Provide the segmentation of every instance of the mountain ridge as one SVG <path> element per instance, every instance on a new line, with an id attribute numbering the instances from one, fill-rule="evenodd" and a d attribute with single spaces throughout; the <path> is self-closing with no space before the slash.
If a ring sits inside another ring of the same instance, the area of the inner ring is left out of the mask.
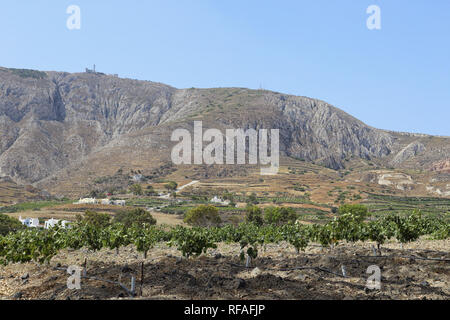
<path id="1" fill-rule="evenodd" d="M 435 163 L 450 158 L 450 138 L 378 129 L 367 125 L 358 119 L 322 100 L 270 91 L 241 88 L 179 89 L 157 82 L 121 78 L 98 73 L 71 73 L 0 68 L 0 176 L 9 176 L 18 183 L 42 184 L 66 169 L 79 166 L 82 161 L 90 161 L 96 157 L 115 167 L 125 166 L 138 151 L 147 156 L 148 167 L 153 168 L 156 163 L 170 161 L 170 132 L 179 127 L 192 128 L 193 120 L 202 120 L 205 128 L 280 128 L 280 150 L 283 155 L 321 164 L 336 170 L 345 168 L 345 159 L 354 158 L 378 161 L 385 166 L 428 170 Z M 120 155 L 125 149 L 128 155 Z"/>

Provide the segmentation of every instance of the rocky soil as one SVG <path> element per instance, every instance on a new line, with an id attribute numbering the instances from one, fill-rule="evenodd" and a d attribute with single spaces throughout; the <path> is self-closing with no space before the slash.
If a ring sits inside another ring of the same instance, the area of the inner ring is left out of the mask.
<path id="1" fill-rule="evenodd" d="M 285 244 L 267 246 L 266 250 L 261 250 L 260 257 L 253 262 L 251 268 L 247 268 L 238 260 L 239 246 L 221 244 L 217 250 L 209 250 L 207 254 L 196 259 L 181 258 L 177 249 L 159 245 L 153 249 L 145 261 L 144 280 L 140 296 L 140 269 L 142 258 L 131 246 L 121 249 L 118 255 L 113 251 L 108 250 L 92 253 L 83 250 L 62 252 L 52 260 L 51 265 L 38 265 L 33 263 L 12 265 L 0 268 L 0 299 L 55 299 L 59 300 L 100 299 L 275 299 L 331 299 L 346 300 L 433 299 L 446 300 L 450 298 L 450 241 L 435 241 L 421 240 L 403 247 L 396 243 L 386 244 L 382 250 L 382 257 L 373 257 L 372 243 L 343 244 L 333 249 L 322 249 L 317 245 L 310 246 L 306 251 L 297 255 L 294 249 Z M 122 282 L 128 286 L 131 274 L 136 275 L 138 296 L 132 298 L 117 284 L 82 278 L 81 290 L 68 290 L 66 284 L 69 276 L 65 270 L 69 265 L 82 265 L 87 257 L 87 276 L 116 282 L 121 275 Z M 381 270 L 381 290 L 370 290 L 366 288 L 367 268 L 376 264 Z M 342 277 L 342 265 L 345 269 L 346 277 Z"/>

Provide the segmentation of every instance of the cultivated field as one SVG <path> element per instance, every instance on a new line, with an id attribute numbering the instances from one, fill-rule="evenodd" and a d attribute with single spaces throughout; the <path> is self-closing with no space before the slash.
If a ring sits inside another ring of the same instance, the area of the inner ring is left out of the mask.
<path id="1" fill-rule="evenodd" d="M 423 240 L 404 245 L 403 250 L 396 241 L 383 246 L 383 257 L 372 257 L 371 243 L 343 244 L 333 249 L 322 249 L 316 244 L 310 245 L 304 253 L 297 254 L 288 244 L 268 245 L 248 269 L 238 258 L 239 246 L 222 244 L 216 249 L 210 249 L 207 254 L 196 259 L 181 258 L 177 250 L 161 244 L 152 249 L 146 260 L 132 246 L 121 249 L 118 255 L 113 250 L 102 250 L 93 254 L 86 250 L 64 251 L 53 258 L 50 265 L 24 264 L 14 264 L 0 268 L 0 298 L 47 299 L 129 299 L 127 292 L 118 285 L 102 281 L 82 279 L 81 290 L 68 290 L 66 284 L 68 276 L 64 269 L 71 265 L 82 265 L 87 257 L 87 276 L 116 282 L 121 274 L 123 283 L 129 286 L 128 279 L 131 274 L 136 276 L 138 294 L 134 299 L 315 299 L 402 299 L 450 299 L 450 257 L 448 240 L 431 241 Z M 375 264 L 381 268 L 381 290 L 366 290 L 367 268 Z M 142 297 L 140 293 L 140 270 L 143 260 L 145 264 Z M 342 276 L 342 265 L 346 271 L 346 278 Z"/>

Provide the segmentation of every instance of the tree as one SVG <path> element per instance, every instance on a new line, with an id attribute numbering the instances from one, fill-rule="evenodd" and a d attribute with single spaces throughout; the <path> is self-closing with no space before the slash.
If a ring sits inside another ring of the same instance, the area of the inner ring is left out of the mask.
<path id="1" fill-rule="evenodd" d="M 175 191 L 177 189 L 178 185 L 177 183 L 173 181 L 168 181 L 170 182 L 166 183 L 164 187 L 169 191 Z"/>
<path id="2" fill-rule="evenodd" d="M 352 216 L 353 219 L 358 222 L 362 222 L 369 215 L 368 210 L 364 205 L 356 204 L 353 205 L 349 204 L 345 204 L 347 205 L 343 205 L 338 209 L 338 213 L 341 217 L 347 214 Z"/>
<path id="3" fill-rule="evenodd" d="M 104 192 L 103 192 L 99 190 L 93 190 L 89 193 L 89 197 L 94 198 L 104 198 L 105 196 Z"/>
<path id="4" fill-rule="evenodd" d="M 222 222 L 220 217 L 218 213 L 218 209 L 211 205 L 201 205 L 188 211 L 185 216 L 184 221 L 185 222 L 191 225 L 198 226 L 211 226 L 218 225 Z"/>
<path id="5" fill-rule="evenodd" d="M 152 217 L 151 213 L 141 208 L 137 208 L 135 209 L 126 211 L 122 211 L 115 215 L 114 222 L 123 224 L 127 228 L 134 226 L 139 227 L 145 224 L 150 226 L 155 225 L 157 221 Z"/>
<path id="6" fill-rule="evenodd" d="M 294 210 L 295 209 L 289 208 L 279 207 L 275 207 L 271 206 L 273 207 L 267 207 L 264 212 L 264 214 L 265 222 L 269 224 L 274 224 L 278 225 L 285 224 L 291 222 L 295 222 L 297 219 L 297 215 Z"/>
<path id="7" fill-rule="evenodd" d="M 178 250 L 182 252 L 183 256 L 188 258 L 192 256 L 196 257 L 202 254 L 202 253 L 206 253 L 209 248 L 217 248 L 214 237 L 212 236 L 212 232 L 205 228 L 196 227 L 192 228 L 188 228 L 181 226 L 176 226 L 172 231 L 172 237 L 169 243 L 170 247 L 176 245 Z"/>
<path id="8" fill-rule="evenodd" d="M 420 212 L 414 211 L 413 213 L 408 215 L 405 217 L 397 215 L 392 215 L 385 217 L 385 223 L 395 225 L 395 238 L 403 244 L 404 243 L 415 241 L 422 235 L 426 233 L 423 229 L 423 222 L 422 217 Z"/>
<path id="9" fill-rule="evenodd" d="M 130 191 L 135 195 L 139 196 L 143 194 L 142 186 L 139 184 L 135 184 L 131 186 L 130 187 Z"/>
<path id="10" fill-rule="evenodd" d="M 234 195 L 231 193 L 227 191 L 225 191 L 222 195 L 222 199 L 225 200 L 229 200 L 230 202 L 234 202 Z"/>
<path id="11" fill-rule="evenodd" d="M 5 235 L 9 233 L 10 232 L 15 232 L 21 229 L 25 228 L 19 220 L 8 216 L 3 214 L 0 214 L 0 235 Z"/>
<path id="12" fill-rule="evenodd" d="M 110 222 L 111 218 L 108 214 L 100 213 L 94 212 L 96 211 L 87 210 L 83 216 L 79 215 L 77 217 L 77 221 L 80 223 L 93 226 L 97 228 L 105 228 L 110 225 Z"/>
<path id="13" fill-rule="evenodd" d="M 123 224 L 117 223 L 111 225 L 105 229 L 103 229 L 101 234 L 103 246 L 108 247 L 116 250 L 116 254 L 119 254 L 119 249 L 123 246 L 127 246 L 130 242 L 130 238 L 126 228 Z"/>
<path id="14" fill-rule="evenodd" d="M 249 204 L 254 204 L 252 205 L 258 204 L 258 202 L 257 197 L 255 193 L 253 193 L 248 197 L 247 202 Z"/>
<path id="15" fill-rule="evenodd" d="M 148 196 L 156 195 L 158 193 L 154 190 L 153 186 L 149 185 L 150 186 L 147 186 L 145 193 Z"/>
<path id="16" fill-rule="evenodd" d="M 138 227 L 135 223 L 130 230 L 132 241 L 136 247 L 137 251 L 143 253 L 145 259 L 147 258 L 147 254 L 150 249 L 158 242 L 163 238 L 163 232 L 154 226 L 149 226 L 148 224 L 144 224 Z"/>
<path id="17" fill-rule="evenodd" d="M 252 222 L 256 225 L 259 226 L 263 225 L 264 221 L 262 215 L 262 211 L 259 207 L 255 206 L 250 206 L 249 204 L 246 209 L 246 219 L 245 217 L 246 222 Z"/>

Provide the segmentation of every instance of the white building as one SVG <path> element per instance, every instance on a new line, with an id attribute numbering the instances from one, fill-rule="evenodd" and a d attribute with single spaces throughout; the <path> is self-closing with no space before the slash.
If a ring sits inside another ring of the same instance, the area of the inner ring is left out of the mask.
<path id="1" fill-rule="evenodd" d="M 49 229 L 56 226 L 60 221 L 63 228 L 69 227 L 67 226 L 71 223 L 68 221 L 63 220 L 61 221 L 57 219 L 53 219 L 52 217 L 52 219 L 45 221 L 44 227 L 45 229 Z"/>
<path id="2" fill-rule="evenodd" d="M 75 204 L 96 204 L 97 202 L 98 201 L 94 198 L 87 198 L 81 199 L 80 197 L 79 201 L 74 203 Z"/>
<path id="3" fill-rule="evenodd" d="M 212 201 L 210 202 L 219 204 L 224 205 L 229 205 L 230 203 L 230 201 L 228 200 L 225 201 L 220 198 L 216 196 L 212 199 L 210 200 Z"/>
<path id="4" fill-rule="evenodd" d="M 112 205 L 116 205 L 125 206 L 125 200 L 117 200 L 103 199 L 87 198 L 81 199 L 80 197 L 79 201 L 78 201 L 73 204 L 93 204 Z"/>
<path id="5" fill-rule="evenodd" d="M 28 218 L 22 219 L 21 215 L 18 220 L 24 225 L 31 228 L 35 228 L 39 227 L 39 219 L 35 218 Z"/>
<path id="6" fill-rule="evenodd" d="M 132 179 L 136 182 L 141 182 L 143 179 L 143 175 L 141 174 L 136 174 L 132 176 Z"/>
<path id="7" fill-rule="evenodd" d="M 125 200 L 114 200 L 113 203 L 114 205 L 125 206 L 126 203 Z"/>
<path id="8" fill-rule="evenodd" d="M 110 205 L 111 204 L 111 200 L 107 199 L 101 199 L 101 204 L 104 205 Z"/>

